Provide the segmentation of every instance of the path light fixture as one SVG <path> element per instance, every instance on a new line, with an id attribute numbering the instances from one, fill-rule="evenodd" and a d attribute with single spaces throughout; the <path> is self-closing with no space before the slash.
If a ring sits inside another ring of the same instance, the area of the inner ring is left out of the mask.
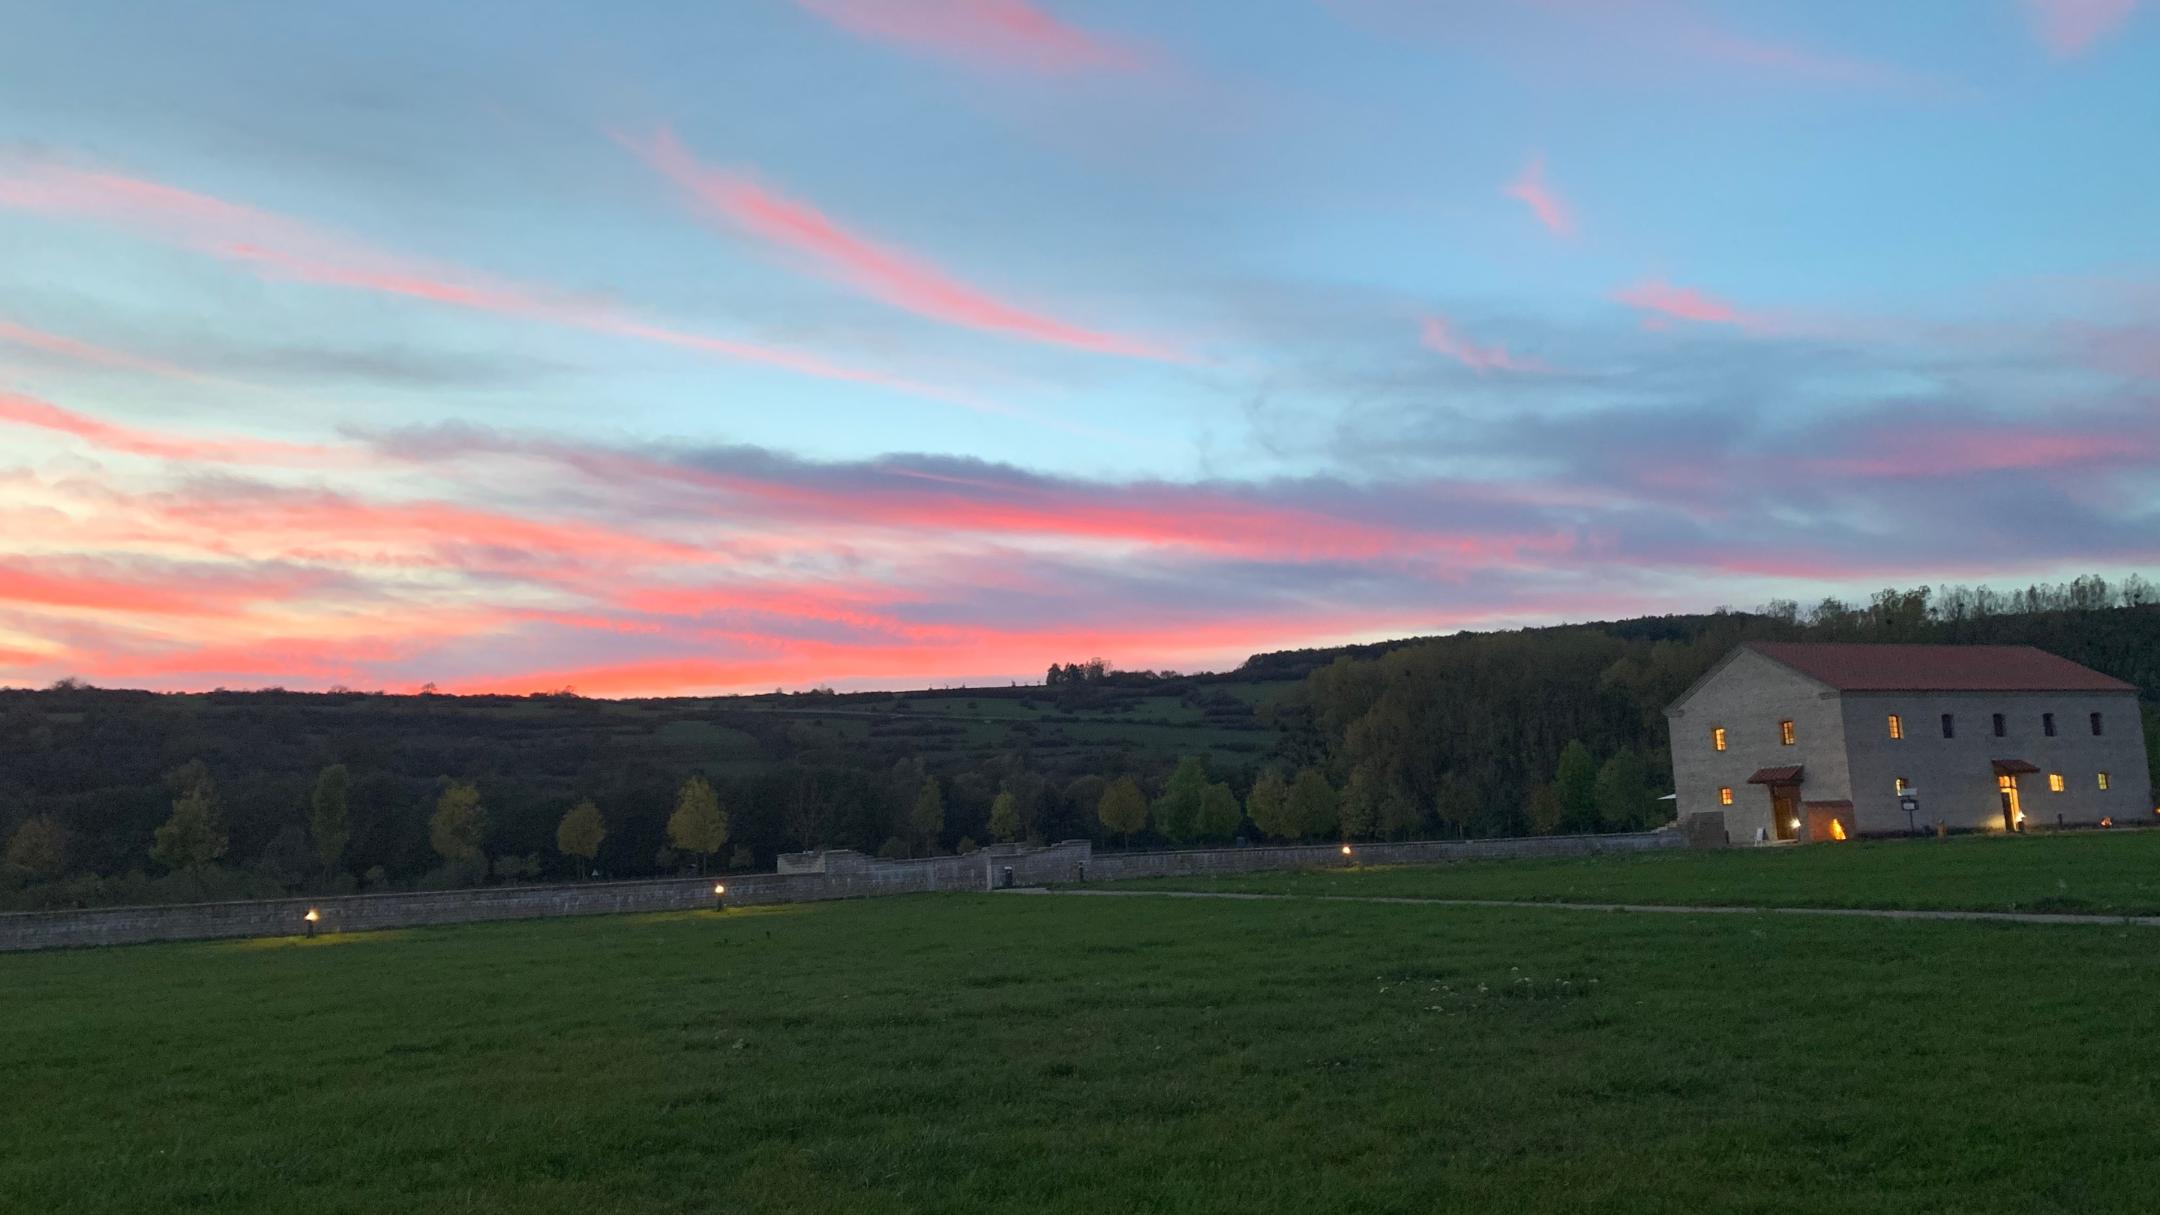
<path id="1" fill-rule="evenodd" d="M 1347 858 L 1353 856 L 1353 849 L 1350 844 L 1346 843 L 1341 846 L 1341 854 Z"/>
<path id="2" fill-rule="evenodd" d="M 713 891 L 715 911 L 725 911 L 725 886 L 723 882 L 714 886 Z"/>
<path id="3" fill-rule="evenodd" d="M 320 919 L 319 910 L 310 907 L 303 916 L 305 937 L 311 939 L 316 935 L 316 926 Z"/>

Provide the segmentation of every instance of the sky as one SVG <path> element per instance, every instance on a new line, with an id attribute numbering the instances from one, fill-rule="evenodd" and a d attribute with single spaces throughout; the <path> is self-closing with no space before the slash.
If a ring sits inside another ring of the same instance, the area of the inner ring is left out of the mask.
<path id="1" fill-rule="evenodd" d="M 1857 595 L 1879 587 L 2160 571 L 2160 11 L 2138 0 L 1425 0 L 774 0 L 325 5 L 0 2 L 0 685 L 330 688 L 627 695 L 1002 683 L 1097 655 L 1127 669 L 1229 669 L 1254 652 L 1433 633 Z"/>

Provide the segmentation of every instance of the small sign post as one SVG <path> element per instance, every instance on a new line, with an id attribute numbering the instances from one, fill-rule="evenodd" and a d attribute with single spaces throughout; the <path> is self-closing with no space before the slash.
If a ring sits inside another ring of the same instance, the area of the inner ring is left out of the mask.
<path id="1" fill-rule="evenodd" d="M 1916 790 L 1908 788 L 1898 797 L 1900 808 L 1907 813 L 1909 833 L 1917 834 L 1915 817 L 1918 807 L 1918 800 Z"/>

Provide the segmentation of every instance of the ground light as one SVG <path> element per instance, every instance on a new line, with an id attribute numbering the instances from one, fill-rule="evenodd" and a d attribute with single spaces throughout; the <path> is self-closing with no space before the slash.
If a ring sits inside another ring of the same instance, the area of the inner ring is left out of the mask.
<path id="1" fill-rule="evenodd" d="M 1350 844 L 1346 843 L 1342 845 L 1341 852 L 1345 857 L 1349 857 L 1353 855 L 1353 849 Z"/>
<path id="2" fill-rule="evenodd" d="M 725 884 L 716 884 L 713 889 L 715 911 L 725 911 Z"/>
<path id="3" fill-rule="evenodd" d="M 316 926 L 320 918 L 318 910 L 310 907 L 305 913 L 303 917 L 305 928 L 305 937 L 312 939 L 316 933 Z"/>

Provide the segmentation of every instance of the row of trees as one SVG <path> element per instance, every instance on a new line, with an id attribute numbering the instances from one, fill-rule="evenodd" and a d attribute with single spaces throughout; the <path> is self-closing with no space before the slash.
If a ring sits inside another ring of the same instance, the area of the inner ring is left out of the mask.
<path id="1" fill-rule="evenodd" d="M 175 793 L 169 817 L 153 832 L 148 857 L 171 873 L 188 876 L 206 893 L 210 871 L 228 854 L 230 839 L 216 784 L 205 764 L 195 760 L 168 775 Z M 444 864 L 438 879 L 447 884 L 478 882 L 490 877 L 538 877 L 542 864 L 537 856 L 488 856 L 489 816 L 476 784 L 445 778 L 428 820 L 429 845 Z M 320 771 L 299 823 L 289 824 L 277 849 L 287 859 L 305 848 L 321 888 L 334 889 L 352 880 L 342 865 L 351 834 L 349 770 L 346 765 L 332 765 Z M 728 841 L 729 820 L 712 785 L 702 775 L 689 777 L 680 788 L 667 827 L 672 863 L 685 858 L 701 873 Z M 18 825 L 0 856 L 9 866 L 43 880 L 57 879 L 69 871 L 70 836 L 65 827 L 49 815 L 37 815 Z M 589 873 L 609 833 L 606 819 L 593 799 L 583 799 L 563 814 L 555 833 L 556 851 L 582 874 Z M 282 866 L 285 886 L 304 884 L 295 865 Z"/>

